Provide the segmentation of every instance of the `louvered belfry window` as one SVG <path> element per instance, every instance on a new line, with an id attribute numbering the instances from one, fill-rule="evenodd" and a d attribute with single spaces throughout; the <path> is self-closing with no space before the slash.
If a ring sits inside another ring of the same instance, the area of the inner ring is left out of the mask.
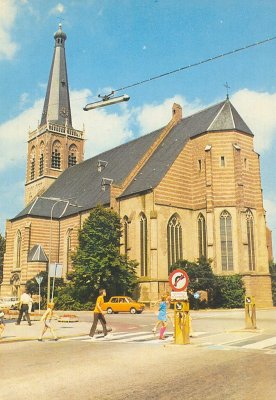
<path id="1" fill-rule="evenodd" d="M 230 213 L 225 210 L 221 213 L 220 218 L 220 230 L 221 252 L 221 256 L 222 270 L 225 271 L 231 271 L 234 269 L 233 260 L 233 256 L 232 233 L 232 219 Z"/>
<path id="2" fill-rule="evenodd" d="M 16 244 L 15 242 L 16 248 L 16 257 L 15 264 L 16 269 L 20 269 L 21 265 L 21 252 L 22 236 L 20 231 L 18 230 L 16 237 Z"/>
<path id="3" fill-rule="evenodd" d="M 30 179 L 33 180 L 34 180 L 35 176 L 35 157 L 33 156 L 31 160 L 31 164 Z"/>
<path id="4" fill-rule="evenodd" d="M 44 155 L 43 152 L 40 156 L 39 163 L 39 176 L 42 176 L 44 172 Z"/>
<path id="5" fill-rule="evenodd" d="M 255 269 L 255 256 L 254 237 L 254 221 L 252 212 L 248 209 L 246 212 L 246 220 L 247 230 L 248 250 L 248 266 L 250 271 L 254 271 Z"/>
<path id="6" fill-rule="evenodd" d="M 55 141 L 52 148 L 52 154 L 51 167 L 56 169 L 60 169 L 61 165 L 61 164 L 60 143 L 59 141 Z"/>
<path id="7" fill-rule="evenodd" d="M 198 217 L 198 242 L 199 254 L 199 258 L 203 257 L 207 257 L 206 237 L 206 226 L 205 219 L 202 213 L 200 213 Z"/>
<path id="8" fill-rule="evenodd" d="M 68 160 L 68 167 L 74 166 L 77 162 L 77 147 L 75 145 L 71 145 L 69 149 Z"/>
<path id="9" fill-rule="evenodd" d="M 140 216 L 140 262 L 141 272 L 141 276 L 147 276 L 148 273 L 147 268 L 147 223 L 147 219 L 144 213 L 141 213 Z"/>
<path id="10" fill-rule="evenodd" d="M 172 264 L 173 264 L 177 261 L 182 259 L 183 257 L 182 242 L 182 229 L 179 216 L 175 214 L 170 218 L 170 219 L 167 226 L 167 232 L 168 254 L 168 270 L 170 273 L 170 268 Z"/>

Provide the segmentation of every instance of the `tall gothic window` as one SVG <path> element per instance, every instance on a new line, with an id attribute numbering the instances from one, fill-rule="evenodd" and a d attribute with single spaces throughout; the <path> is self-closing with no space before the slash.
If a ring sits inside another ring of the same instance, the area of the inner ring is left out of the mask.
<path id="1" fill-rule="evenodd" d="M 232 219 L 230 213 L 225 210 L 221 213 L 220 218 L 220 230 L 221 252 L 221 256 L 222 270 L 225 271 L 232 271 L 234 267 L 233 266 L 233 257 L 232 234 Z"/>
<path id="2" fill-rule="evenodd" d="M 21 265 L 21 251 L 22 239 L 21 232 L 18 230 L 16 237 L 15 248 L 15 258 L 16 256 L 15 263 L 15 269 L 20 269 Z"/>
<path id="3" fill-rule="evenodd" d="M 61 155 L 60 153 L 61 145 L 59 141 L 55 141 L 53 144 L 52 148 L 52 152 L 51 167 L 56 169 L 60 169 L 61 167 Z"/>
<path id="4" fill-rule="evenodd" d="M 71 260 L 71 249 L 72 229 L 68 229 L 66 237 L 66 265 L 67 273 L 69 272 L 69 268 Z"/>
<path id="5" fill-rule="evenodd" d="M 147 219 L 144 213 L 141 213 L 140 216 L 140 262 L 141 272 L 141 276 L 147 276 L 148 273 L 147 268 Z"/>
<path id="6" fill-rule="evenodd" d="M 170 219 L 167 226 L 167 232 L 168 254 L 168 271 L 170 267 L 170 266 L 176 262 L 177 261 L 183 258 L 182 243 L 182 229 L 179 216 L 175 213 Z"/>
<path id="7" fill-rule="evenodd" d="M 68 167 L 74 166 L 77 162 L 77 147 L 73 144 L 69 147 L 68 162 Z"/>
<path id="8" fill-rule="evenodd" d="M 124 248 L 124 254 L 127 255 L 128 248 L 129 244 L 129 221 L 127 216 L 126 215 L 123 219 L 123 230 Z"/>
<path id="9" fill-rule="evenodd" d="M 204 257 L 206 258 L 207 256 L 206 237 L 206 226 L 205 219 L 202 213 L 200 213 L 198 217 L 198 240 L 199 254 L 199 258 Z"/>
<path id="10" fill-rule="evenodd" d="M 246 212 L 246 221 L 247 229 L 248 249 L 248 264 L 249 270 L 254 271 L 255 269 L 255 257 L 254 238 L 254 221 L 252 212 L 248 209 Z"/>

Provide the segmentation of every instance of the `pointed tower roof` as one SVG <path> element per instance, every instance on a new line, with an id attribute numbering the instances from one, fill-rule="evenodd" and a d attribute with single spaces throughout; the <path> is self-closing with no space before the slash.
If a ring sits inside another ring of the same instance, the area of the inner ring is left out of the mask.
<path id="1" fill-rule="evenodd" d="M 227 96 L 227 98 L 222 104 L 221 102 L 219 107 L 215 116 L 212 120 L 210 124 L 207 129 L 207 131 L 217 131 L 232 130 L 236 130 L 250 134 L 253 133 L 243 120 L 234 107 Z"/>
<path id="2" fill-rule="evenodd" d="M 43 110 L 40 126 L 45 125 L 47 121 L 63 125 L 72 126 L 71 110 L 70 105 L 69 91 L 65 52 L 65 43 L 67 36 L 62 30 L 62 25 L 59 23 L 59 30 L 54 34 L 55 46 L 52 63 Z"/>

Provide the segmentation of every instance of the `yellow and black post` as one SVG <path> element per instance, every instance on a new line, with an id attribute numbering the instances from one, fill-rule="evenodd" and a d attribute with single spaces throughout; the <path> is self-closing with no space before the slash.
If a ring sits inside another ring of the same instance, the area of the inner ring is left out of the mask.
<path id="1" fill-rule="evenodd" d="M 190 328 L 189 304 L 189 302 L 187 301 L 178 301 L 174 303 L 174 316 L 175 344 L 189 344 L 190 342 L 189 334 Z"/>
<path id="2" fill-rule="evenodd" d="M 245 328 L 248 329 L 256 329 L 256 309 L 255 300 L 253 296 L 247 296 L 246 294 L 245 299 Z"/>

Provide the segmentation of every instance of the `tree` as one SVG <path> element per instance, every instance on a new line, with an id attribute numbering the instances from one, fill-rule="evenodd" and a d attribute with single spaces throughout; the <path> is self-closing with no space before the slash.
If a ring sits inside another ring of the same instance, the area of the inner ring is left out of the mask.
<path id="1" fill-rule="evenodd" d="M 45 306 L 46 304 L 47 295 L 48 281 L 48 272 L 46 271 L 41 271 L 35 276 L 31 279 L 26 282 L 26 289 L 28 293 L 35 294 L 39 294 L 39 286 L 36 280 L 36 277 L 41 277 L 42 281 L 40 287 L 40 293 L 42 301 L 42 305 Z M 55 281 L 55 291 L 62 287 L 62 289 L 65 285 L 63 278 L 56 278 Z"/>
<path id="2" fill-rule="evenodd" d="M 97 297 L 99 288 L 105 288 L 109 296 L 116 294 L 122 294 L 126 295 L 131 294 L 137 284 L 136 269 L 137 263 L 133 261 L 128 260 L 126 256 L 120 255 L 120 248 L 121 226 L 119 215 L 110 209 L 106 209 L 101 206 L 97 206 L 90 214 L 79 233 L 79 244 L 76 253 L 72 255 L 73 271 L 69 277 L 71 280 L 71 295 L 82 302 L 86 302 L 93 301 Z"/>
<path id="3" fill-rule="evenodd" d="M 3 277 L 3 267 L 4 257 L 6 242 L 5 238 L 0 234 L 0 284 L 2 283 Z"/>

